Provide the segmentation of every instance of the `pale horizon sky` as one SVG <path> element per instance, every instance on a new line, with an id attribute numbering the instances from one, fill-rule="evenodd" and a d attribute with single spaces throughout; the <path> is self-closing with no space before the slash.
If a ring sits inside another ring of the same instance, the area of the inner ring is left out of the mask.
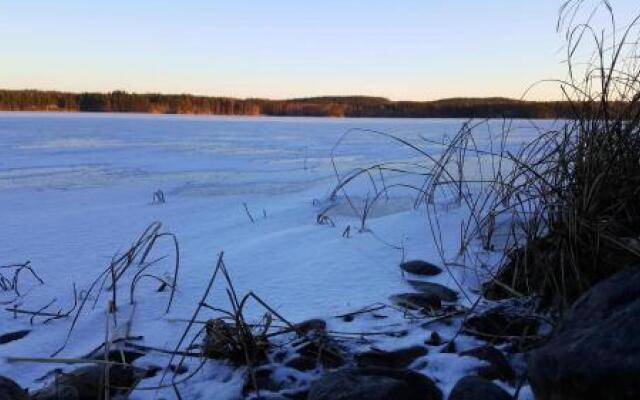
<path id="1" fill-rule="evenodd" d="M 315 1 L 293 0 L 187 0 L 183 1 L 143 0 L 130 1 L 118 0 L 0 0 L 0 47 L 3 57 L 0 67 L 0 88 L 75 91 L 100 91 L 125 90 L 131 92 L 187 93 L 213 96 L 287 98 L 326 95 L 366 95 L 387 97 L 394 100 L 431 100 L 449 97 L 478 97 L 499 96 L 519 98 L 531 84 L 542 79 L 563 78 L 565 74 L 563 36 L 554 29 L 562 0 L 458 0 L 331 0 Z M 611 0 L 621 25 L 640 10 L 637 0 Z M 559 98 L 557 84 L 537 86 L 526 98 L 534 100 Z"/>

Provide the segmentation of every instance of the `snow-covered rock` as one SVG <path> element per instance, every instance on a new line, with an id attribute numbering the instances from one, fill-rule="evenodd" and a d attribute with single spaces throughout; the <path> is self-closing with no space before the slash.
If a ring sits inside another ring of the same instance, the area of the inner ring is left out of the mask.
<path id="1" fill-rule="evenodd" d="M 503 389 L 491 382 L 482 378 L 474 376 L 468 376 L 459 380 L 454 387 L 449 395 L 448 400 L 512 400 L 513 397 Z"/>
<path id="2" fill-rule="evenodd" d="M 367 368 L 365 369 L 348 369 L 327 374 L 312 384 L 308 398 L 310 400 L 396 400 L 400 399 L 409 400 L 442 400 L 442 394 L 431 379 L 421 374 L 407 370 L 397 370 L 377 368 Z"/>

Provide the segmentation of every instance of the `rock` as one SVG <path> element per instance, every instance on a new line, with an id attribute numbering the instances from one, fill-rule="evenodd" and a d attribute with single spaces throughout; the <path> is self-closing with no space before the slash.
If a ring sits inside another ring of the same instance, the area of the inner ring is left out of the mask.
<path id="1" fill-rule="evenodd" d="M 452 339 L 442 348 L 441 353 L 456 353 L 457 351 L 457 347 L 455 341 Z"/>
<path id="2" fill-rule="evenodd" d="M 437 310 L 442 307 L 441 300 L 438 296 L 422 293 L 403 293 L 390 296 L 389 300 L 399 306 L 414 310 Z"/>
<path id="3" fill-rule="evenodd" d="M 169 367 L 169 370 L 175 374 L 177 375 L 181 375 L 186 373 L 190 370 L 184 365 L 179 365 L 181 364 L 175 365 L 171 364 Z"/>
<path id="4" fill-rule="evenodd" d="M 0 400 L 28 400 L 30 395 L 24 390 L 16 383 L 12 380 L 4 376 L 0 376 Z"/>
<path id="5" fill-rule="evenodd" d="M 408 280 L 407 282 L 414 288 L 420 292 L 437 296 L 443 301 L 450 302 L 454 302 L 458 300 L 458 293 L 455 291 L 443 285 L 436 283 L 430 282 L 426 282 L 414 280 Z"/>
<path id="6" fill-rule="evenodd" d="M 360 367 L 371 367 L 394 368 L 405 368 L 412 364 L 416 359 L 425 355 L 428 353 L 428 349 L 421 346 L 414 346 L 394 351 L 384 351 L 375 349 L 355 355 L 356 361 Z"/>
<path id="7" fill-rule="evenodd" d="M 299 389 L 297 390 L 293 390 L 281 391 L 280 393 L 285 399 L 296 400 L 307 400 L 308 396 L 308 390 L 303 389 Z"/>
<path id="8" fill-rule="evenodd" d="M 621 272 L 595 285 L 576 301 L 566 319 L 546 344 L 531 353 L 528 364 L 529 380 L 536 398 L 540 400 L 561 399 L 571 400 L 608 399 L 625 400 L 638 399 L 640 395 L 640 337 L 638 329 L 640 325 L 640 269 L 630 269 Z"/>
<path id="9" fill-rule="evenodd" d="M 412 261 L 407 261 L 400 264 L 400 268 L 406 272 L 417 275 L 430 276 L 438 275 L 442 272 L 441 268 L 435 265 L 425 261 L 421 260 L 410 260 Z"/>
<path id="10" fill-rule="evenodd" d="M 507 337 L 524 337 L 536 335 L 539 327 L 539 320 L 530 317 L 520 315 L 516 312 L 499 307 L 494 308 L 474 316 L 468 318 L 464 324 L 464 329 L 466 333 L 486 339 L 488 337 L 498 342 L 502 342 Z"/>
<path id="11" fill-rule="evenodd" d="M 326 329 L 326 322 L 321 319 L 310 319 L 294 325 L 297 332 L 302 335 L 306 335 L 312 332 L 324 333 Z"/>
<path id="12" fill-rule="evenodd" d="M 442 339 L 438 332 L 434 331 L 433 331 L 430 336 L 425 342 L 426 345 L 433 346 L 438 346 L 442 344 Z"/>
<path id="13" fill-rule="evenodd" d="M 442 394 L 433 381 L 429 378 L 419 373 L 407 370 L 395 370 L 380 368 L 365 368 L 361 369 L 346 369 L 330 373 L 320 378 L 312 384 L 309 391 L 308 400 L 438 400 L 442 400 Z"/>
<path id="14" fill-rule="evenodd" d="M 159 372 L 163 370 L 163 368 L 159 366 L 155 365 L 149 365 L 151 366 L 146 366 L 146 370 L 143 376 L 142 375 L 142 379 L 146 379 L 156 377 Z"/>
<path id="15" fill-rule="evenodd" d="M 85 400 L 102 398 L 104 394 L 104 366 L 100 365 L 93 365 L 91 366 L 81 367 L 69 373 L 63 373 L 57 374 L 56 381 L 48 386 L 34 393 L 31 397 L 32 400 L 56 400 L 64 398 L 66 400 Z M 109 379 L 110 393 L 111 397 L 125 394 L 136 385 L 139 380 L 145 375 L 144 371 L 134 367 L 118 365 L 111 365 L 109 371 Z"/>
<path id="16" fill-rule="evenodd" d="M 8 343 L 14 341 L 22 339 L 30 333 L 30 330 L 19 330 L 21 331 L 17 331 L 4 334 L 0 335 L 0 345 Z"/>
<path id="17" fill-rule="evenodd" d="M 482 378 L 473 376 L 468 376 L 459 380 L 454 387 L 449 395 L 448 400 L 512 400 L 513 398 L 509 393 L 493 383 Z"/>
<path id="18" fill-rule="evenodd" d="M 282 388 L 282 384 L 272 379 L 273 370 L 269 368 L 260 368 L 255 371 L 255 383 L 261 392 L 265 390 L 271 392 L 277 392 Z M 245 383 L 242 390 L 243 395 L 247 395 L 248 393 L 255 392 L 255 387 L 251 375 L 248 373 L 245 379 Z"/>
<path id="19" fill-rule="evenodd" d="M 317 365 L 317 358 L 303 355 L 300 355 L 295 357 L 288 361 L 285 365 L 288 367 L 301 371 L 307 371 L 315 369 Z"/>
<path id="20" fill-rule="evenodd" d="M 317 339 L 319 340 L 307 341 L 301 345 L 296 347 L 296 352 L 303 356 L 314 359 L 319 361 L 323 367 L 330 369 L 337 368 L 345 364 L 345 362 L 342 350 L 328 339 Z"/>
<path id="21" fill-rule="evenodd" d="M 131 364 L 132 362 L 145 355 L 146 353 L 136 350 L 120 349 L 109 351 L 108 360 L 122 363 Z M 104 360 L 105 356 L 104 349 L 99 349 L 101 350 L 93 352 L 82 358 L 86 358 L 96 360 Z"/>
<path id="22" fill-rule="evenodd" d="M 479 367 L 477 371 L 480 376 L 489 380 L 499 379 L 505 381 L 512 381 L 515 377 L 515 372 L 501 351 L 492 346 L 483 346 L 462 352 L 458 355 L 463 356 L 470 356 L 487 362 L 489 365 Z"/>
<path id="23" fill-rule="evenodd" d="M 384 333 L 385 336 L 398 338 L 407 336 L 409 332 L 408 330 L 404 329 L 403 330 L 393 331 L 388 332 Z"/>

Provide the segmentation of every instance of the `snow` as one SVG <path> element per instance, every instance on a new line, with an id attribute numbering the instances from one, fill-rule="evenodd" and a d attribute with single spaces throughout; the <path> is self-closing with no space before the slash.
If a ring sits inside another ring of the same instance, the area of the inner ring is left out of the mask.
<path id="1" fill-rule="evenodd" d="M 185 325 L 177 320 L 190 317 L 222 250 L 238 293 L 255 292 L 291 322 L 318 317 L 327 319 L 331 330 L 356 332 L 408 327 L 412 323 L 396 312 L 381 320 L 363 317 L 349 323 L 331 317 L 384 301 L 394 293 L 411 291 L 397 267 L 402 259 L 420 258 L 440 263 L 437 242 L 431 236 L 424 207 L 413 209 L 414 192 L 399 190 L 380 202 L 367 223 L 368 231 L 359 233 L 360 222 L 343 198 L 329 214 L 335 226 L 316 224 L 317 213 L 329 203 L 327 197 L 336 182 L 330 155 L 335 144 L 348 129 L 362 128 L 388 132 L 421 146 L 436 157 L 443 148 L 421 142 L 421 136 L 440 141 L 455 135 L 464 120 L 197 117 L 106 114 L 0 113 L 0 265 L 29 261 L 45 284 L 40 285 L 25 274 L 21 279 L 25 294 L 17 302 L 19 308 L 36 310 L 55 299 L 52 309 L 68 309 L 73 301 L 73 284 L 84 289 L 108 266 L 113 254 L 126 249 L 152 221 L 162 221 L 163 230 L 177 235 L 180 245 L 180 277 L 175 302 L 168 316 L 164 314 L 169 292 L 156 293 L 157 284 L 149 280 L 141 284 L 131 334 L 144 336 L 144 345 L 173 349 Z M 33 329 L 26 338 L 0 346 L 1 356 L 47 357 L 63 344 L 69 328 L 70 318 L 43 323 L 38 318 L 31 327 L 28 317 L 13 318 L 12 312 L 0 311 L 0 334 L 21 329 Z M 385 161 L 422 161 L 422 156 L 402 145 L 374 134 L 353 132 L 343 139 L 334 157 L 340 173 Z M 106 295 L 95 309 L 84 312 L 72 334 L 72 340 L 58 357 L 82 357 L 104 341 Z M 193 398 L 215 391 L 218 399 L 233 398 L 242 384 L 242 373 L 212 362 L 195 377 L 186 392 Z M 458 378 L 480 361 L 449 354 L 432 353 L 416 367 L 435 379 L 446 394 Z M 438 212 L 446 257 L 455 257 L 460 237 L 460 225 L 467 215 L 462 208 L 439 199 Z M 37 379 L 59 365 L 8 362 L 0 358 L 0 373 L 33 390 L 43 386 Z M 479 276 L 461 267 L 431 280 L 457 289 L 454 278 L 463 284 L 471 302 Z M 430 331 L 415 329 L 403 338 L 379 337 L 376 347 L 395 348 L 422 342 Z M 514 121 L 513 147 L 535 134 L 528 121 Z M 359 208 L 366 202 L 371 189 L 365 181 L 359 181 L 349 188 Z M 208 302 L 225 308 L 228 302 L 221 284 L 217 284 Z M 494 121 L 481 146 L 490 146 L 490 135 L 497 139 L 502 121 Z M 170 256 L 152 268 L 160 275 L 173 271 Z M 173 255 L 170 241 L 161 242 L 154 256 Z M 167 362 L 161 355 L 142 357 L 139 365 Z M 457 326 L 436 326 L 443 337 L 453 336 Z M 154 191 L 163 190 L 167 203 L 151 204 Z M 132 398 L 153 398 L 154 391 L 135 391 Z M 257 318 L 264 310 L 252 306 L 247 315 Z M 12 300 L 12 294 L 0 292 L 0 302 Z M 475 340 L 467 337 L 461 346 L 472 347 Z M 118 312 L 124 315 L 132 309 L 124 303 Z M 347 226 L 351 226 L 349 239 L 342 236 Z M 249 221 L 243 202 L 256 222 Z"/>

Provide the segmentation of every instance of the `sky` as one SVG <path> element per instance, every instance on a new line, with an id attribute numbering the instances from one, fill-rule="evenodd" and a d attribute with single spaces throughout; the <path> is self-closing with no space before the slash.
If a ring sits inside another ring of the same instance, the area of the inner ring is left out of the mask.
<path id="1" fill-rule="evenodd" d="M 70 91 L 101 91 L 122 90 L 138 92 L 185 93 L 218 96 L 280 98 L 290 98 L 323 95 L 364 95 L 381 96 L 396 100 L 430 100 L 457 96 L 474 97 L 497 96 L 520 98 L 531 84 L 543 79 L 565 77 L 564 35 L 555 30 L 561 0 L 175 0 L 0 0 L 0 88 L 17 89 L 27 88 Z M 617 15 L 623 21 L 640 10 L 638 0 L 610 0 Z M 558 85 L 537 85 L 526 97 L 533 100 L 559 98 Z"/>

